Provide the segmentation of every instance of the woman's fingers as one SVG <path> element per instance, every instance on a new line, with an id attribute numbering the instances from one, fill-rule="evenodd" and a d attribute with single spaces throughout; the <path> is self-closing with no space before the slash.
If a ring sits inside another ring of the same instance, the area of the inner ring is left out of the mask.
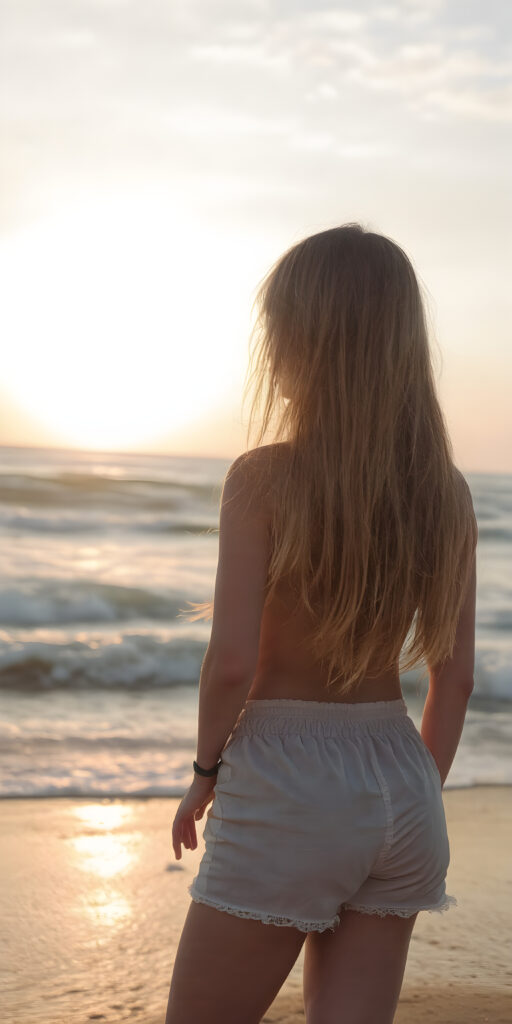
<path id="1" fill-rule="evenodd" d="M 181 859 L 181 844 L 187 849 L 195 849 L 197 846 L 197 837 L 194 823 L 194 819 L 183 818 L 175 820 L 172 831 L 172 843 L 174 850 L 177 859 Z"/>
<path id="2" fill-rule="evenodd" d="M 186 827 L 188 842 L 189 843 L 188 848 L 194 850 L 197 844 L 196 839 L 194 820 L 193 816 L 187 820 Z"/>
<path id="3" fill-rule="evenodd" d="M 172 846 L 177 860 L 181 859 L 181 831 L 180 822 L 175 818 L 172 828 Z"/>
<path id="4" fill-rule="evenodd" d="M 185 848 L 188 849 L 190 848 L 190 836 L 188 819 L 184 819 L 182 823 L 182 841 Z"/>

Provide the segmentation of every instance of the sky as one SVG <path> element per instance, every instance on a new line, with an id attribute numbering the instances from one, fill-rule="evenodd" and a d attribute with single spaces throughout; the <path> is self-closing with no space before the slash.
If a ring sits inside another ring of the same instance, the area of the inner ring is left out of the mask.
<path id="1" fill-rule="evenodd" d="M 1 305 L 0 444 L 233 456 L 246 447 L 247 411 L 241 403 L 248 357 L 251 308 L 258 283 L 280 253 L 304 236 L 350 220 L 392 237 L 407 251 L 428 296 L 438 390 L 460 469 L 477 472 L 512 472 L 511 226 L 512 4 L 502 0 L 403 0 L 346 4 L 306 0 L 46 0 L 3 0 L 0 38 L 1 104 L 0 273 L 4 289 Z"/>

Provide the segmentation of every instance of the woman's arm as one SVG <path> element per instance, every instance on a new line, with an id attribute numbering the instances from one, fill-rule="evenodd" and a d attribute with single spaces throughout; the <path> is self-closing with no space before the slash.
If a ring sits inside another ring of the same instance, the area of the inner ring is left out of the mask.
<path id="1" fill-rule="evenodd" d="M 208 651 L 202 666 L 199 688 L 198 736 L 196 760 L 201 767 L 210 768 L 216 764 L 240 714 L 250 688 L 252 676 L 246 678 L 235 673 L 231 678 L 226 671 L 218 670 L 218 674 L 214 674 L 209 668 Z"/>
<path id="2" fill-rule="evenodd" d="M 436 761 L 443 786 L 450 769 L 461 737 L 468 702 L 474 686 L 476 582 L 476 553 L 474 551 L 471 576 L 465 600 L 458 621 L 453 657 L 438 668 L 430 668 L 430 681 L 421 724 L 421 736 Z"/>
<path id="3" fill-rule="evenodd" d="M 258 661 L 261 618 L 265 599 L 269 550 L 269 518 L 255 492 L 251 470 L 253 453 L 249 451 L 234 461 L 225 478 L 222 494 L 219 531 L 219 555 L 215 587 L 212 628 L 210 642 L 202 665 L 199 690 L 198 738 L 196 760 L 200 767 L 209 768 L 215 765 L 231 733 L 248 694 Z M 181 859 L 181 845 L 190 850 L 197 848 L 196 820 L 200 819 L 215 794 L 215 776 L 207 777 L 194 773 L 192 784 L 179 805 L 172 827 L 172 842 L 176 858 Z"/>
<path id="4" fill-rule="evenodd" d="M 268 516 L 255 491 L 251 469 L 253 455 L 250 451 L 237 458 L 228 470 L 222 492 L 219 528 L 219 555 L 215 586 L 212 628 L 209 645 L 202 666 L 199 689 L 198 743 L 196 761 L 203 767 L 212 767 L 219 758 L 237 720 L 250 688 L 258 660 L 261 619 L 265 597 L 269 548 L 269 527 Z"/>

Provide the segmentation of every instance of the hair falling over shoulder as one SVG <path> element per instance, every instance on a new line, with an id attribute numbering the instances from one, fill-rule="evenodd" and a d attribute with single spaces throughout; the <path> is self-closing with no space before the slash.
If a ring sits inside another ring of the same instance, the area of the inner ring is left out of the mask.
<path id="1" fill-rule="evenodd" d="M 326 667 L 330 685 L 341 695 L 354 689 L 368 674 L 368 665 L 382 672 L 398 664 L 402 672 L 421 664 L 438 665 L 452 655 L 458 618 L 467 588 L 478 531 L 469 486 L 454 464 L 451 442 L 436 393 L 424 299 L 411 262 L 403 250 L 389 238 L 351 223 L 313 234 L 294 245 L 279 258 L 258 286 L 245 397 L 251 395 L 248 438 L 257 417 L 260 425 L 253 445 L 258 449 L 268 434 L 272 443 L 265 445 L 266 458 L 253 460 L 261 485 L 271 494 L 273 540 L 268 579 L 268 598 L 284 575 L 293 583 L 298 600 L 307 607 L 315 624 L 313 652 Z"/>

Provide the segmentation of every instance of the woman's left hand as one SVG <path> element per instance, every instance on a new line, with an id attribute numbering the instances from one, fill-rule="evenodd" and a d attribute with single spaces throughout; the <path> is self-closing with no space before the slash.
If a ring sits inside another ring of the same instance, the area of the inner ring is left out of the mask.
<path id="1" fill-rule="evenodd" d="M 195 821 L 201 818 L 208 805 L 214 798 L 214 792 L 217 776 L 205 777 L 194 774 L 193 782 L 179 805 L 172 827 L 172 843 L 176 858 L 181 860 L 181 843 L 186 848 L 194 850 L 197 846 L 197 841 Z"/>

